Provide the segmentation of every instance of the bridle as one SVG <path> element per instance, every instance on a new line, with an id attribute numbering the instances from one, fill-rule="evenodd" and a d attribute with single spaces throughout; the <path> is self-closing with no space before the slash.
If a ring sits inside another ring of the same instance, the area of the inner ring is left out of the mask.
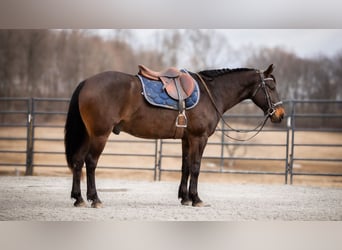
<path id="1" fill-rule="evenodd" d="M 251 98 L 252 99 L 254 98 L 260 89 L 261 89 L 264 91 L 266 100 L 267 100 L 268 108 L 266 114 L 269 118 L 270 117 L 276 112 L 276 109 L 275 108 L 280 105 L 282 105 L 282 101 L 281 101 L 274 103 L 272 101 L 269 94 L 267 85 L 265 81 L 269 81 L 269 80 L 273 81 L 275 80 L 271 77 L 265 78 L 264 77 L 262 72 L 258 72 L 261 80 L 257 87 L 254 91 Z"/>
<path id="2" fill-rule="evenodd" d="M 252 99 L 253 99 L 261 88 L 264 91 L 268 106 L 267 112 L 265 113 L 264 118 L 254 129 L 250 130 L 239 130 L 232 127 L 224 120 L 223 116 L 219 111 L 212 95 L 207 85 L 201 76 L 197 73 L 196 74 L 200 80 L 206 91 L 217 113 L 220 117 L 224 124 L 233 131 L 235 132 L 242 133 L 246 133 L 254 132 L 256 133 L 246 139 L 241 139 L 232 137 L 229 135 L 222 129 L 222 133 L 227 137 L 233 140 L 244 142 L 242 141 L 248 141 L 257 136 L 261 131 L 265 125 L 267 121 L 267 119 L 273 115 L 276 111 L 276 107 L 282 104 L 282 102 L 281 101 L 274 103 L 272 102 L 268 89 L 267 85 L 265 81 L 271 80 L 274 81 L 274 79 L 270 77 L 266 78 L 264 78 L 263 73 L 259 71 L 256 72 L 260 75 L 260 82 L 257 87 L 254 91 L 251 98 Z"/>

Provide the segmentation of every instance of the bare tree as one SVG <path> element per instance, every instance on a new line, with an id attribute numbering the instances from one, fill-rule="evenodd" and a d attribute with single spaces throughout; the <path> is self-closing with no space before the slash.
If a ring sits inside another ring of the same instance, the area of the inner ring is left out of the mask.
<path id="1" fill-rule="evenodd" d="M 271 63 L 274 63 L 276 67 L 275 73 L 277 77 L 277 81 L 279 82 L 278 87 L 280 91 L 285 99 L 336 99 L 337 97 L 336 85 L 342 78 L 337 76 L 337 73 L 334 60 L 329 58 L 324 57 L 308 59 L 301 58 L 292 53 L 285 51 L 278 47 L 274 48 L 264 48 L 259 50 L 250 57 L 245 64 L 262 69 Z"/>
<path id="2" fill-rule="evenodd" d="M 189 61 L 192 67 L 196 70 L 201 70 L 211 68 L 229 68 L 232 63 L 236 60 L 237 56 L 236 52 L 230 45 L 226 37 L 221 33 L 217 31 L 213 30 L 191 30 L 187 33 L 188 35 L 188 49 L 190 52 Z"/>
<path id="3" fill-rule="evenodd" d="M 174 66 L 181 68 L 184 67 L 189 68 L 194 71 L 212 68 L 225 67 L 229 67 L 230 63 L 234 61 L 237 55 L 236 52 L 232 48 L 224 35 L 218 31 L 212 30 L 191 29 L 189 30 L 165 30 L 161 33 L 163 37 L 161 51 L 164 57 L 164 64 Z"/>
<path id="4" fill-rule="evenodd" d="M 219 32 L 214 30 L 160 30 L 155 32 L 154 37 L 150 37 L 151 45 L 145 48 L 135 46 L 136 38 L 130 30 L 113 30 L 113 35 L 104 38 L 93 31 L 81 30 L 0 30 L 0 96 L 54 96 L 69 97 L 79 81 L 99 72 L 109 70 L 118 70 L 134 74 L 137 73 L 137 65 L 143 63 L 157 70 L 170 66 L 183 67 L 193 71 L 210 68 L 228 67 L 241 57 L 248 57 L 243 66 L 264 69 L 271 63 L 275 64 L 279 90 L 283 99 L 311 99 L 316 98 L 341 99 L 342 63 L 342 52 L 333 58 L 323 57 L 305 59 L 280 48 L 254 48 L 252 52 L 246 52 L 246 48 L 242 51 L 235 51 L 230 45 L 228 39 Z"/>

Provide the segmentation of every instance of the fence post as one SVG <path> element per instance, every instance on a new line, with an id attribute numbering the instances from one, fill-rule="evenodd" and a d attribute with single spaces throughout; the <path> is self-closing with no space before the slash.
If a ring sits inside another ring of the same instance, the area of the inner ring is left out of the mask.
<path id="1" fill-rule="evenodd" d="M 286 150 L 285 169 L 285 184 L 288 184 L 288 177 L 290 169 L 290 164 L 291 158 L 290 153 L 291 149 L 290 138 L 290 134 L 292 130 L 292 118 L 293 102 L 291 101 L 289 101 L 289 114 L 291 114 L 287 117 L 286 126 Z"/>
<path id="2" fill-rule="evenodd" d="M 33 150 L 34 126 L 34 118 L 33 111 L 34 103 L 33 98 L 29 98 L 31 99 L 28 99 L 28 106 L 27 125 L 27 141 L 26 160 L 26 171 L 25 175 L 27 176 L 29 175 L 33 175 Z"/>
<path id="3" fill-rule="evenodd" d="M 223 172 L 224 166 L 224 157 L 225 137 L 224 133 L 225 125 L 223 120 L 221 118 L 221 130 L 222 128 L 221 135 L 221 151 L 220 168 L 220 172 Z"/>
<path id="4" fill-rule="evenodd" d="M 291 100 L 292 104 L 291 115 L 290 114 L 291 120 L 291 142 L 289 156 L 289 167 L 288 171 L 290 175 L 290 183 L 292 186 L 293 182 L 293 163 L 294 151 L 294 147 L 295 141 L 294 143 L 295 137 L 295 110 L 296 102 L 295 100 Z"/>
<path id="5" fill-rule="evenodd" d="M 154 174 L 154 181 L 157 181 L 157 177 L 159 173 L 158 172 L 159 165 L 158 160 L 158 139 L 155 139 L 155 157 L 154 155 L 155 159 Z"/>
<path id="6" fill-rule="evenodd" d="M 158 181 L 162 180 L 161 179 L 162 165 L 162 158 L 163 152 L 162 154 L 163 146 L 163 139 L 160 139 L 158 140 L 160 144 L 159 145 L 159 150 L 158 154 L 159 154 L 158 162 L 157 166 L 158 164 Z"/>

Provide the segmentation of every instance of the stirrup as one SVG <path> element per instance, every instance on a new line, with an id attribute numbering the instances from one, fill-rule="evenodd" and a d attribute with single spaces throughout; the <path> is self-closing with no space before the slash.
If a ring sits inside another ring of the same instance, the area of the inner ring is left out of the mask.
<path id="1" fill-rule="evenodd" d="M 182 112 L 181 114 L 180 112 L 176 119 L 176 127 L 181 128 L 186 128 L 187 126 L 187 118 L 185 114 L 185 112 Z"/>

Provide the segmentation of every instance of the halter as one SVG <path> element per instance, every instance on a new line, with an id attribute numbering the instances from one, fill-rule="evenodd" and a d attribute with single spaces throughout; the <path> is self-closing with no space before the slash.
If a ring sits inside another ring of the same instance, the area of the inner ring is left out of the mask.
<path id="1" fill-rule="evenodd" d="M 270 77 L 268 78 L 264 78 L 263 73 L 259 71 L 257 71 L 260 76 L 260 80 L 261 80 L 256 89 L 255 89 L 251 98 L 255 97 L 255 96 L 259 90 L 259 89 L 263 89 L 268 105 L 267 113 L 265 114 L 264 119 L 264 120 L 257 125 L 254 129 L 244 131 L 233 128 L 224 120 L 223 116 L 219 111 L 212 95 L 207 85 L 201 76 L 197 73 L 196 74 L 205 88 L 212 103 L 216 111 L 225 125 L 233 131 L 239 133 L 248 133 L 256 131 L 256 133 L 248 138 L 246 139 L 241 139 L 235 138 L 230 136 L 222 130 L 222 133 L 227 137 L 233 140 L 244 142 L 244 141 L 248 141 L 252 139 L 258 135 L 261 131 L 266 123 L 267 119 L 273 115 L 276 111 L 275 107 L 276 107 L 282 104 L 282 101 L 281 101 L 274 103 L 271 100 L 265 81 L 270 80 L 274 81 L 274 79 Z"/>

